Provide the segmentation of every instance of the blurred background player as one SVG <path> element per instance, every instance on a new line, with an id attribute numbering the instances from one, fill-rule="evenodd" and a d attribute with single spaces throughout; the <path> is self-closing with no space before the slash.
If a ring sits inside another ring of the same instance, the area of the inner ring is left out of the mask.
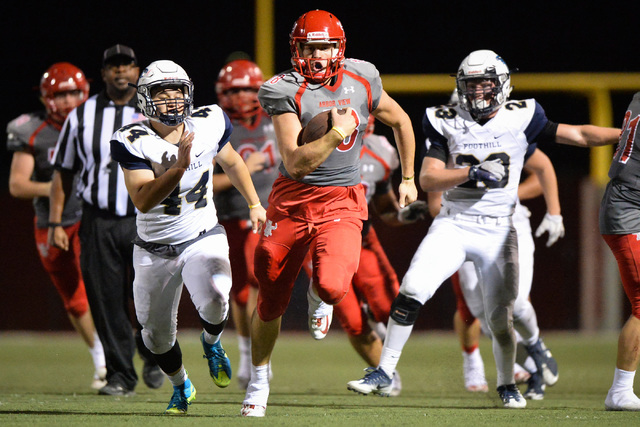
<path id="1" fill-rule="evenodd" d="M 358 269 L 352 280 L 350 289 L 341 302 L 333 306 L 333 311 L 347 335 L 352 346 L 364 361 L 370 366 L 378 366 L 391 305 L 399 290 L 399 282 L 395 271 L 387 257 L 372 225 L 372 219 L 375 214 L 387 224 L 393 226 L 408 224 L 425 218 L 428 211 L 426 201 L 417 201 L 401 209 L 391 185 L 391 177 L 399 165 L 398 153 L 385 136 L 374 134 L 375 126 L 375 117 L 371 114 L 364 136 L 361 154 L 361 174 L 369 209 L 369 219 L 363 223 L 362 244 Z M 399 373 L 395 372 L 393 378 L 391 396 L 398 396 L 401 391 L 401 381 Z M 306 258 L 304 266 L 307 276 L 312 277 L 312 267 L 310 257 Z M 316 329 L 310 329 L 311 335 L 316 339 L 323 339 L 327 334 L 318 334 Z"/>
<path id="2" fill-rule="evenodd" d="M 263 74 L 258 65 L 247 59 L 236 59 L 228 63 L 220 70 L 215 87 L 219 105 L 229 117 L 234 127 L 229 142 L 245 161 L 255 188 L 266 209 L 268 205 L 267 200 L 273 184 L 279 173 L 277 166 L 281 160 L 277 149 L 272 121 L 260 106 L 257 95 L 260 87 L 264 81 Z M 233 285 L 231 291 L 231 313 L 238 337 L 239 357 L 239 366 L 235 375 L 241 389 L 246 389 L 249 381 L 251 372 L 250 329 L 251 316 L 256 306 L 258 285 L 254 272 L 254 254 L 260 235 L 251 232 L 252 226 L 244 197 L 232 184 L 230 180 L 220 167 L 216 165 L 213 181 L 214 197 L 219 221 L 224 227 L 228 236 Z"/>
<path id="3" fill-rule="evenodd" d="M 80 69 L 68 62 L 60 62 L 52 65 L 46 70 L 40 81 L 40 98 L 47 111 L 23 114 L 9 123 L 7 127 L 7 149 L 13 152 L 9 181 L 9 188 L 12 196 L 23 199 L 32 199 L 35 212 L 34 229 L 35 240 L 41 262 L 61 297 L 70 322 L 88 346 L 93 359 L 95 370 L 92 388 L 99 389 L 105 385 L 106 370 L 103 348 L 95 330 L 80 269 L 80 244 L 78 234 L 83 204 L 74 192 L 63 212 L 60 224 L 69 241 L 69 252 L 48 245 L 47 240 L 49 212 L 49 194 L 53 172 L 51 161 L 61 127 L 69 112 L 89 97 L 89 83 Z"/>
<path id="4" fill-rule="evenodd" d="M 361 181 L 359 159 L 363 136 L 370 113 L 393 128 L 400 156 L 403 178 L 399 188 L 399 204 L 403 207 L 415 201 L 417 193 L 414 181 L 414 162 L 415 140 L 410 119 L 401 107 L 383 90 L 378 71 L 373 64 L 344 58 L 346 38 L 342 24 L 332 13 L 316 10 L 301 15 L 292 26 L 289 45 L 293 67 L 263 84 L 258 94 L 261 105 L 272 118 L 282 161 L 269 200 L 266 225 L 255 252 L 255 273 L 259 283 L 258 303 L 251 327 L 252 369 L 251 378 L 241 411 L 242 416 L 264 417 L 269 394 L 269 361 L 279 334 L 282 315 L 286 311 L 296 278 L 308 252 L 312 256 L 314 302 L 339 303 L 347 293 L 358 265 L 361 242 L 362 221 L 367 219 L 366 199 Z M 298 137 L 301 130 L 313 117 L 326 110 L 331 110 L 332 128 L 317 140 L 298 146 Z M 345 114 L 338 114 L 337 107 L 347 105 Z"/>
<path id="5" fill-rule="evenodd" d="M 544 193 L 550 207 L 549 212 L 559 215 L 559 206 L 556 175 L 550 160 L 544 153 L 532 145 L 525 159 L 524 169 L 529 175 L 518 185 L 518 199 L 513 216 L 513 224 L 517 234 L 518 244 L 519 276 L 519 292 L 514 307 L 514 323 L 518 345 L 516 353 L 515 377 L 516 383 L 527 382 L 528 387 L 523 396 L 528 399 L 539 400 L 544 399 L 545 385 L 554 386 L 558 379 L 557 363 L 540 338 L 536 314 L 529 297 L 533 276 L 533 257 L 535 248 L 530 223 L 530 211 L 518 201 L 534 198 Z M 491 336 L 485 320 L 481 292 L 473 263 L 467 261 L 457 273 L 451 276 L 457 302 L 457 310 L 454 316 L 454 328 L 458 334 L 463 351 L 463 368 L 466 390 L 486 392 L 488 388 L 484 373 L 484 366 L 478 345 L 480 330 L 484 331 L 487 336 Z M 541 235 L 546 231 L 550 232 L 547 246 L 551 246 L 559 238 L 564 236 L 564 228 L 561 222 L 543 222 L 537 230 L 536 237 Z M 436 216 L 440 208 L 441 193 L 428 193 L 431 214 Z M 538 173 L 542 175 L 546 186 L 542 186 Z M 528 358 L 530 350 L 534 358 Z"/>
<path id="6" fill-rule="evenodd" d="M 220 339 L 228 319 L 231 284 L 231 270 L 227 238 L 224 228 L 218 223 L 213 197 L 213 160 L 220 165 L 244 199 L 244 210 L 250 213 L 253 233 L 257 233 L 265 222 L 265 211 L 253 186 L 250 175 L 243 160 L 228 142 L 234 126 L 218 105 L 211 105 L 193 108 L 193 83 L 183 68 L 173 61 L 161 60 L 152 63 L 143 70 L 137 85 L 138 106 L 148 120 L 123 127 L 114 134 L 111 143 L 111 155 L 122 167 L 128 192 L 139 211 L 137 215 L 137 233 L 133 257 L 135 270 L 134 299 L 137 316 L 143 327 L 142 335 L 145 344 L 173 385 L 174 392 L 165 414 L 185 414 L 197 393 L 182 362 L 182 354 L 177 337 L 178 309 L 183 287 L 187 289 L 203 327 L 201 342 L 213 382 L 219 387 L 228 387 L 232 375 L 230 363 Z"/>

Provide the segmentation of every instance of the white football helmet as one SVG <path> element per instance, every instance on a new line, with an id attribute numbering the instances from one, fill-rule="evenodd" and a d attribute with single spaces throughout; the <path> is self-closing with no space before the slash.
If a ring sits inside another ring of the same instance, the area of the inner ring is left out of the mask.
<path id="1" fill-rule="evenodd" d="M 459 67 L 456 78 L 457 87 L 457 91 L 461 108 L 471 113 L 472 116 L 477 119 L 486 117 L 498 109 L 508 100 L 512 87 L 510 83 L 510 72 L 504 60 L 494 52 L 490 50 L 479 50 L 471 53 L 463 60 Z M 475 92 L 467 88 L 467 81 L 479 79 L 482 80 L 492 80 L 495 86 L 492 88 L 490 96 L 481 98 L 477 98 Z"/>
<path id="2" fill-rule="evenodd" d="M 176 126 L 180 124 L 191 114 L 193 107 L 193 84 L 189 77 L 183 68 L 174 62 L 169 60 L 159 60 L 152 63 L 145 68 L 138 79 L 137 90 L 137 98 L 138 104 L 144 116 L 152 120 L 160 122 L 168 126 Z M 156 103 L 152 99 L 152 94 L 156 88 L 165 88 L 167 87 L 176 88 L 182 91 L 184 98 L 161 101 Z M 161 104 L 167 105 L 166 113 L 159 114 L 157 106 Z"/>

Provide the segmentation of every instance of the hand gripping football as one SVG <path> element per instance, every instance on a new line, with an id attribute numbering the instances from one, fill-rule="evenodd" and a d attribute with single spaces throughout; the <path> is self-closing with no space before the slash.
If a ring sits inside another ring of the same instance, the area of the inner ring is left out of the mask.
<path id="1" fill-rule="evenodd" d="M 332 127 L 332 123 L 330 109 L 317 115 L 310 120 L 305 127 L 302 128 L 298 136 L 298 146 L 301 146 L 312 141 L 314 141 L 320 138 L 330 131 Z M 338 109 L 338 114 L 346 114 L 346 109 Z"/>

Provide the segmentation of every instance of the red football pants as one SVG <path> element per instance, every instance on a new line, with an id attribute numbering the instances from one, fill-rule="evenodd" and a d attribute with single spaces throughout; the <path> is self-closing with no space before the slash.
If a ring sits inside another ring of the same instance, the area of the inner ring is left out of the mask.
<path id="1" fill-rule="evenodd" d="M 318 294 L 322 300 L 330 304 L 336 304 L 342 300 L 348 292 L 352 278 L 357 270 L 360 252 L 362 221 L 356 218 L 344 218 L 322 222 L 311 223 L 295 219 L 270 210 L 267 223 L 264 228 L 255 253 L 255 273 L 259 283 L 259 289 L 257 310 L 261 320 L 270 321 L 282 316 L 288 306 L 294 284 L 306 255 L 310 250 L 313 269 L 313 280 L 317 287 Z"/>
<path id="2" fill-rule="evenodd" d="M 377 322 L 387 323 L 393 301 L 399 292 L 399 282 L 397 276 L 386 255 L 378 239 L 374 229 L 370 228 L 363 243 L 360 255 L 359 267 L 352 281 L 352 287 L 342 301 L 334 307 L 334 313 L 338 318 L 343 329 L 351 336 L 356 336 L 369 333 L 368 317 L 362 308 L 362 304 L 366 301 L 373 319 Z"/>
<path id="3" fill-rule="evenodd" d="M 34 227 L 35 240 L 41 261 L 63 301 L 65 309 L 68 313 L 77 318 L 86 313 L 89 308 L 85 288 L 80 268 L 80 240 L 78 234 L 80 222 L 64 228 L 69 240 L 69 250 L 65 251 L 48 245 L 47 241 L 48 235 L 48 229 Z"/>
<path id="4" fill-rule="evenodd" d="M 625 292 L 631 304 L 633 316 L 640 319 L 640 240 L 640 233 L 636 234 L 618 235 L 610 235 L 602 234 L 603 238 L 610 248 L 617 261 L 621 278 Z"/>
<path id="5" fill-rule="evenodd" d="M 254 257 L 255 249 L 260 238 L 260 234 L 254 234 L 251 229 L 250 222 L 246 220 L 229 220 L 220 222 L 225 228 L 229 245 L 229 256 L 232 273 L 232 283 L 231 296 L 236 303 L 241 306 L 246 306 L 249 294 L 249 286 L 258 287 L 257 280 L 254 273 Z"/>

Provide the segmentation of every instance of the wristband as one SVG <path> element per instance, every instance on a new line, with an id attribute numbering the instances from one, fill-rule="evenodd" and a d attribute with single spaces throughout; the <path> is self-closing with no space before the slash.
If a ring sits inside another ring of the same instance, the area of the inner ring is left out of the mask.
<path id="1" fill-rule="evenodd" d="M 341 129 L 335 126 L 334 126 L 330 129 L 336 132 L 342 139 L 342 140 L 346 139 L 347 136 L 346 135 Z"/>
<path id="2" fill-rule="evenodd" d="M 410 177 L 408 177 L 402 176 L 403 181 L 410 181 L 414 179 L 415 175 L 414 175 Z"/>
<path id="3" fill-rule="evenodd" d="M 58 222 L 48 222 L 47 225 L 48 228 L 53 228 L 62 226 L 62 224 Z"/>
<path id="4" fill-rule="evenodd" d="M 251 205 L 251 204 L 248 205 L 249 209 L 253 209 L 258 207 L 261 206 L 261 202 L 260 201 L 255 204 Z"/>

